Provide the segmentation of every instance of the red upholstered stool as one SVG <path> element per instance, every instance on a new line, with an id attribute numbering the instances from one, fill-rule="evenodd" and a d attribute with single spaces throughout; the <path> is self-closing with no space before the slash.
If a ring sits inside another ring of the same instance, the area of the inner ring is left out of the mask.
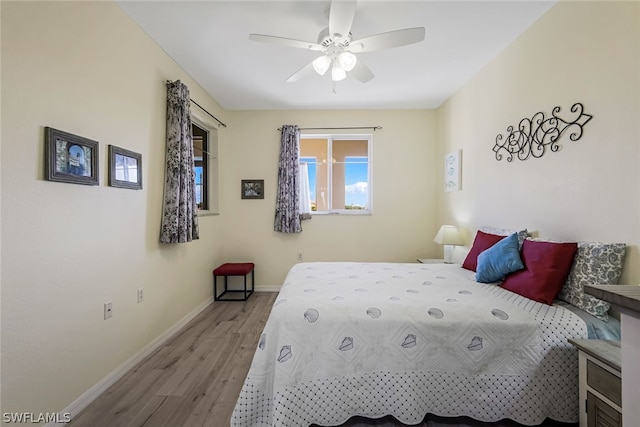
<path id="1" fill-rule="evenodd" d="M 254 290 L 254 263 L 226 263 L 213 270 L 214 288 L 214 301 L 245 301 L 250 297 Z M 227 276 L 244 276 L 244 290 L 232 290 L 227 287 Z M 224 276 L 224 289 L 219 295 L 217 289 L 217 280 L 218 276 Z M 251 274 L 251 288 L 247 290 L 247 277 L 250 272 Z M 238 293 L 243 293 L 243 298 L 229 297 L 234 294 L 238 296 Z M 222 297 L 226 294 L 231 294 L 224 298 Z"/>

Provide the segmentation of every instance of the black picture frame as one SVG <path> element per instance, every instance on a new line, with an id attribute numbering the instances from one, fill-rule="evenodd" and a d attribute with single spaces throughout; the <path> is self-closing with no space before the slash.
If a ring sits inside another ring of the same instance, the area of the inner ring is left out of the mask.
<path id="1" fill-rule="evenodd" d="M 142 155 L 138 153 L 119 147 L 113 145 L 109 145 L 109 185 L 113 187 L 138 190 L 142 190 Z"/>
<path id="2" fill-rule="evenodd" d="M 45 127 L 45 179 L 50 181 L 88 185 L 99 185 L 99 142 L 50 127 Z"/>
<path id="3" fill-rule="evenodd" d="M 245 180 L 243 179 L 241 182 L 241 199 L 264 199 L 264 180 L 253 180 L 255 179 Z"/>

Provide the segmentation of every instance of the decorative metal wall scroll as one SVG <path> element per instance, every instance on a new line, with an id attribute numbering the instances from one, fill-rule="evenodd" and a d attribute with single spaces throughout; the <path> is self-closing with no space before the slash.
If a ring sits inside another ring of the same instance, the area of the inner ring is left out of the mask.
<path id="1" fill-rule="evenodd" d="M 584 113 L 584 106 L 580 103 L 575 103 L 571 108 L 571 112 L 574 113 L 575 119 L 568 121 L 558 117 L 561 109 L 558 105 L 552 110 L 551 117 L 546 118 L 543 112 L 536 113 L 531 119 L 527 118 L 522 119 L 515 130 L 512 125 L 507 128 L 508 136 L 503 140 L 503 134 L 498 134 L 493 150 L 498 161 L 502 160 L 503 156 L 502 150 L 506 153 L 506 161 L 511 162 L 516 155 L 519 160 L 525 160 L 532 156 L 539 159 L 548 149 L 553 152 L 559 151 L 560 147 L 557 141 L 566 131 L 570 131 L 569 140 L 578 141 L 583 135 L 583 126 L 594 116 Z"/>

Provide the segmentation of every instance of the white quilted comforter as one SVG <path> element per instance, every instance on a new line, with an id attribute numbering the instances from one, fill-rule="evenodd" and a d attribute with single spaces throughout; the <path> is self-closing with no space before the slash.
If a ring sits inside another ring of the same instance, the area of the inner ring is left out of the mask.
<path id="1" fill-rule="evenodd" d="M 507 418 L 529 425 L 540 424 L 546 417 L 565 422 L 576 422 L 578 418 L 578 381 L 577 354 L 567 339 L 588 337 L 585 323 L 576 315 L 561 307 L 538 303 L 493 285 L 475 283 L 474 274 L 457 265 L 433 264 L 358 263 L 302 263 L 294 266 L 288 274 L 259 342 L 252 364 L 231 419 L 231 426 L 307 426 L 311 424 L 335 426 L 356 415 L 374 418 L 390 415 L 407 424 L 417 424 L 429 413 L 444 416 L 468 416 L 485 422 Z"/>

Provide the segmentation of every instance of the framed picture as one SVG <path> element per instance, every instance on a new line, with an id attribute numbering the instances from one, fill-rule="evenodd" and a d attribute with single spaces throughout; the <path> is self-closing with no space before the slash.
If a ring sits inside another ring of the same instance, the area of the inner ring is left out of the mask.
<path id="1" fill-rule="evenodd" d="M 264 180 L 241 180 L 241 199 L 264 199 Z"/>
<path id="2" fill-rule="evenodd" d="M 457 191 L 461 189 L 461 158 L 462 150 L 457 150 L 457 151 L 450 153 L 445 156 L 445 160 L 444 171 L 445 192 Z"/>
<path id="3" fill-rule="evenodd" d="M 98 142 L 49 127 L 45 127 L 45 179 L 53 181 L 89 185 L 99 185 L 98 164 L 99 153 Z"/>
<path id="4" fill-rule="evenodd" d="M 113 187 L 132 189 L 142 189 L 142 155 L 113 145 L 109 145 L 109 185 Z"/>

